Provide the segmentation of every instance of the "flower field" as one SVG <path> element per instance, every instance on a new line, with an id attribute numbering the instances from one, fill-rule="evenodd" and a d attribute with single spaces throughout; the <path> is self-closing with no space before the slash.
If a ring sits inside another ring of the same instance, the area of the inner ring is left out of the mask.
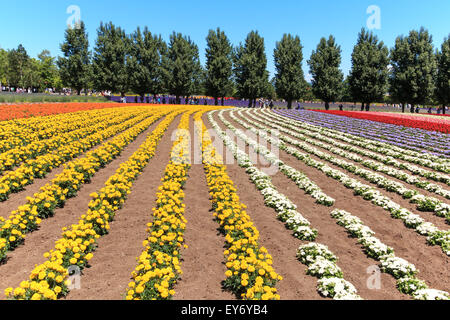
<path id="1" fill-rule="evenodd" d="M 395 118 L 382 114 L 376 119 L 306 111 L 257 109 L 204 106 L 177 106 L 97 104 L 82 104 L 19 106 L 14 110 L 3 109 L 0 127 L 0 298 L 15 300 L 405 300 L 450 300 L 450 140 L 444 119 L 407 116 Z"/>

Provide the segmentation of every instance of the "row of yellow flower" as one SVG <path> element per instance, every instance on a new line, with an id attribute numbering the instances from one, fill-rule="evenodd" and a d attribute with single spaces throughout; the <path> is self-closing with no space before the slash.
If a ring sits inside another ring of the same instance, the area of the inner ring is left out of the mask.
<path id="1" fill-rule="evenodd" d="M 22 144 L 0 154 L 0 174 L 7 170 L 11 170 L 27 159 L 33 159 L 40 155 L 44 155 L 51 151 L 56 149 L 62 145 L 78 140 L 104 129 L 112 125 L 120 123 L 116 117 L 122 114 L 110 109 L 104 109 L 94 113 L 92 111 L 90 116 L 83 114 L 72 115 L 67 113 L 66 116 L 71 121 L 54 122 L 52 127 L 62 129 L 62 133 L 55 135 L 48 139 L 37 139 L 27 144 Z M 134 113 L 128 113 L 129 117 L 123 120 L 124 121 L 134 117 Z M 28 135 L 24 131 L 23 136 Z M 116 119 L 114 122 L 110 120 Z"/>
<path id="2" fill-rule="evenodd" d="M 165 170 L 164 178 L 157 194 L 157 206 L 153 210 L 153 223 L 148 224 L 149 237 L 143 243 L 145 249 L 137 260 L 138 264 L 132 274 L 133 281 L 129 283 L 129 288 L 126 295 L 126 300 L 169 300 L 176 293 L 173 289 L 182 272 L 180 265 L 180 249 L 184 242 L 183 237 L 187 221 L 184 216 L 185 206 L 183 202 L 184 198 L 183 186 L 187 180 L 190 167 L 189 162 L 189 138 L 186 134 L 189 127 L 189 119 L 194 110 L 183 114 L 177 133 L 177 138 L 172 149 L 171 159 Z"/>
<path id="3" fill-rule="evenodd" d="M 139 148 L 126 162 L 122 163 L 114 175 L 110 177 L 103 188 L 97 193 L 92 194 L 87 213 L 83 215 L 77 225 L 72 225 L 69 229 L 64 228 L 62 238 L 56 242 L 54 249 L 44 255 L 49 260 L 33 269 L 28 281 L 23 281 L 19 287 L 6 289 L 5 294 L 9 299 L 55 300 L 67 294 L 70 290 L 68 281 L 69 267 L 78 266 L 81 270 L 88 265 L 88 261 L 94 257 L 92 253 L 96 248 L 96 240 L 109 232 L 109 224 L 114 218 L 116 211 L 121 208 L 131 190 L 133 182 L 138 176 L 154 155 L 156 147 L 170 124 L 177 115 L 184 111 L 179 109 L 166 117 L 148 137 Z"/>
<path id="4" fill-rule="evenodd" d="M 5 239 L 7 243 L 2 243 L 8 251 L 13 250 L 24 241 L 26 234 L 36 230 L 41 222 L 41 220 L 53 215 L 56 208 L 63 206 L 67 199 L 75 196 L 82 185 L 89 182 L 91 177 L 101 168 L 111 161 L 120 154 L 123 149 L 152 124 L 171 111 L 161 109 L 157 111 L 151 111 L 154 115 L 131 128 L 104 144 L 96 150 L 88 153 L 84 157 L 71 162 L 66 165 L 64 171 L 49 183 L 42 187 L 39 193 L 35 194 L 33 198 L 27 196 L 27 204 L 19 206 L 18 210 L 12 212 L 11 215 L 7 221 L 0 221 L 0 239 Z M 6 257 L 0 255 L 0 261 Z"/>
<path id="5" fill-rule="evenodd" d="M 16 193 L 21 191 L 28 185 L 32 184 L 35 178 L 42 179 L 54 168 L 59 166 L 65 162 L 70 160 L 97 145 L 106 139 L 113 136 L 122 131 L 138 123 L 151 116 L 154 112 L 149 110 L 135 109 L 129 113 L 124 110 L 124 114 L 117 117 L 112 122 L 106 121 L 108 123 L 98 124 L 98 131 L 82 139 L 73 141 L 70 143 L 64 144 L 51 153 L 40 156 L 32 160 L 28 160 L 21 165 L 16 170 L 8 172 L 0 178 L 0 201 L 6 201 L 11 193 Z"/>
<path id="6" fill-rule="evenodd" d="M 225 284 L 225 288 L 229 289 L 239 298 L 251 300 L 279 300 L 280 298 L 275 287 L 278 281 L 283 278 L 274 271 L 272 258 L 266 248 L 259 246 L 259 233 L 245 210 L 247 207 L 241 203 L 233 183 L 227 173 L 221 157 L 213 146 L 211 139 L 201 119 L 201 114 L 196 114 L 195 118 L 198 135 L 203 137 L 202 150 L 204 167 L 210 192 L 211 200 L 215 211 L 214 215 L 220 225 L 221 232 L 225 234 L 225 238 L 227 242 L 227 248 L 224 252 L 227 267 Z"/>
<path id="7" fill-rule="evenodd" d="M 81 111 L 72 113 L 55 115 L 42 117 L 36 117 L 17 119 L 0 122 L 0 152 L 4 152 L 15 147 L 28 144 L 32 142 L 53 137 L 63 133 L 77 129 L 79 124 L 89 120 L 93 115 L 97 114 L 96 110 L 91 110 L 89 111 Z M 56 122 L 58 125 L 54 126 Z"/>

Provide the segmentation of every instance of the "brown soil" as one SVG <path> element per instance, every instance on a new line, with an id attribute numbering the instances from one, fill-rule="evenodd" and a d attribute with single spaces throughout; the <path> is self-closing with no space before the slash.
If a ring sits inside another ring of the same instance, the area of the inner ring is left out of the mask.
<path id="1" fill-rule="evenodd" d="M 55 211 L 55 216 L 42 221 L 39 230 L 27 235 L 26 240 L 24 244 L 8 254 L 7 262 L 0 266 L 0 299 L 4 298 L 4 290 L 8 287 L 15 287 L 19 285 L 21 281 L 28 279 L 29 275 L 34 268 L 35 264 L 39 264 L 45 261 L 43 254 L 53 248 L 55 241 L 61 237 L 62 228 L 77 223 L 81 215 L 87 210 L 90 199 L 90 194 L 102 188 L 110 176 L 114 174 L 122 162 L 126 161 L 138 148 L 145 140 L 147 136 L 157 125 L 159 121 L 138 136 L 136 140 L 131 143 L 123 150 L 122 154 L 113 161 L 106 168 L 99 170 L 92 179 L 90 184 L 83 185 L 77 196 L 67 201 L 65 207 Z M 142 243 L 145 238 L 138 242 Z"/>
<path id="2" fill-rule="evenodd" d="M 365 283 L 368 277 L 365 272 L 368 266 L 378 263 L 374 260 L 365 258 L 367 262 L 363 263 L 351 247 L 356 248 L 362 253 L 355 239 L 345 239 L 351 242 L 344 242 L 343 238 L 348 238 L 343 228 L 337 225 L 335 220 L 330 217 L 330 212 L 335 208 L 343 209 L 361 218 L 366 225 L 376 232 L 381 241 L 394 248 L 397 255 L 416 265 L 420 272 L 418 276 L 427 282 L 430 287 L 448 291 L 450 287 L 450 282 L 447 276 L 450 260 L 439 247 L 427 245 L 424 237 L 412 230 L 406 228 L 400 220 L 392 219 L 385 210 L 366 201 L 361 201 L 360 197 L 355 197 L 351 191 L 333 179 L 328 177 L 320 171 L 307 166 L 292 156 L 282 152 L 279 157 L 287 164 L 304 173 L 313 181 L 327 194 L 336 199 L 336 204 L 331 208 L 326 208 L 317 204 L 285 176 L 279 173 L 272 178 L 275 185 L 294 202 L 298 205 L 299 210 L 319 231 L 318 242 L 326 244 L 340 259 L 339 265 L 348 279 L 355 285 L 363 297 L 379 299 L 379 295 L 373 290 L 367 291 L 368 296 L 364 296 L 367 289 Z M 405 298 L 409 297 L 400 294 L 395 288 L 395 282 L 392 277 L 385 275 L 382 279 L 383 289 L 387 285 L 391 294 Z M 383 299 L 393 299 L 387 296 L 383 292 Z M 360 271 L 354 269 L 357 264 Z M 237 123 L 232 122 L 235 126 L 239 127 Z M 371 293 L 376 295 L 371 297 Z"/>

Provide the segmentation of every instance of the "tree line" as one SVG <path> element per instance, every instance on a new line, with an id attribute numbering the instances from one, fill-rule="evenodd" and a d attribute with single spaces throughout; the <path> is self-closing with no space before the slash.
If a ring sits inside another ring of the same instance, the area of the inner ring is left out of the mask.
<path id="1" fill-rule="evenodd" d="M 13 49 L 8 51 L 0 48 L 0 90 L 2 86 L 8 86 L 16 88 L 33 88 L 39 91 L 43 91 L 48 88 L 62 89 L 63 84 L 59 75 L 59 71 L 54 57 L 51 56 L 49 50 L 44 50 L 39 54 L 37 59 L 29 57 L 29 56 L 25 48 L 20 44 L 17 49 Z"/>
<path id="2" fill-rule="evenodd" d="M 449 105 L 450 95 L 450 36 L 445 38 L 440 50 L 434 48 L 431 35 L 424 28 L 410 31 L 408 35 L 397 37 L 394 47 L 390 49 L 372 32 L 362 28 L 352 54 L 352 67 L 349 75 L 345 78 L 340 68 L 342 52 L 334 37 L 322 38 L 307 62 L 312 78 L 312 84 L 306 82 L 302 68 L 303 58 L 303 47 L 298 36 L 286 34 L 277 42 L 273 54 L 276 72 L 273 79 L 269 79 L 264 39 L 257 31 L 250 31 L 244 42 L 234 47 L 224 32 L 218 28 L 207 34 L 206 61 L 205 68 L 200 63 L 198 46 L 187 36 L 173 31 L 167 44 L 160 35 L 152 34 L 147 27 L 129 34 L 111 22 L 99 26 L 93 52 L 89 50 L 88 34 L 84 23 L 80 21 L 76 26 L 65 31 L 65 39 L 61 45 L 62 57 L 55 60 L 45 52 L 34 63 L 27 57 L 23 47 L 4 53 L 0 50 L 0 81 L 19 85 L 32 84 L 40 78 L 38 87 L 56 82 L 76 90 L 79 95 L 84 88 L 119 93 L 123 96 L 128 92 L 138 94 L 143 100 L 146 93 L 159 94 L 166 93 L 176 96 L 177 103 L 183 97 L 199 94 L 213 96 L 217 105 L 226 97 L 231 96 L 249 100 L 249 107 L 255 106 L 258 98 L 285 99 L 291 109 L 293 101 L 321 99 L 327 110 L 331 102 L 342 101 L 361 103 L 361 110 L 369 110 L 371 103 L 387 101 L 401 104 L 403 113 L 407 104 L 411 105 L 411 111 L 418 105 L 430 104 Z"/>

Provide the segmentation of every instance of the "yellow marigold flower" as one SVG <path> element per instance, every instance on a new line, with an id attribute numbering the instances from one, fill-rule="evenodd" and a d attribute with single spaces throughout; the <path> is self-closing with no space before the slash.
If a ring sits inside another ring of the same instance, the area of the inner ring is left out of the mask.
<path id="1" fill-rule="evenodd" d="M 40 300 L 41 299 L 41 295 L 37 293 L 35 293 L 31 298 L 31 300 Z"/>
<path id="2" fill-rule="evenodd" d="M 4 292 L 7 297 L 9 297 L 13 291 L 13 289 L 14 288 L 10 287 L 6 289 L 5 290 Z"/>

